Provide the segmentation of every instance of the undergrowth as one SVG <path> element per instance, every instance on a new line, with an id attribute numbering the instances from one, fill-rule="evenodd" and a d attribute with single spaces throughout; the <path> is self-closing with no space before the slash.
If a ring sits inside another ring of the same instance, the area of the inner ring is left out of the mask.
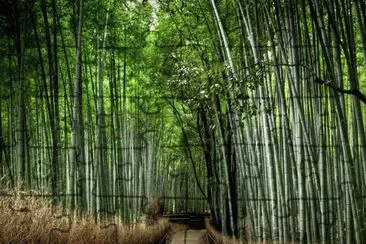
<path id="1" fill-rule="evenodd" d="M 19 191 L 8 191 L 0 197 L 0 243 L 86 243 L 103 243 L 138 244 L 158 243 L 168 231 L 170 226 L 167 220 L 162 219 L 151 225 L 147 225 L 142 222 L 134 225 L 127 225 L 121 224 L 121 221 L 96 223 L 90 218 L 79 218 L 75 217 L 60 206 L 56 207 L 52 206 L 51 202 L 29 196 L 23 192 Z"/>
<path id="2" fill-rule="evenodd" d="M 242 244 L 243 242 L 239 240 L 225 236 L 223 235 L 214 228 L 210 223 L 209 219 L 205 219 L 205 225 L 208 235 L 209 235 L 216 241 L 221 244 Z"/>

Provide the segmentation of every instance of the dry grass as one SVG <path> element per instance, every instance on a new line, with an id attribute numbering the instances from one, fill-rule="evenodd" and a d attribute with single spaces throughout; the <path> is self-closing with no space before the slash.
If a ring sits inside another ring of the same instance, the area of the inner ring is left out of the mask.
<path id="1" fill-rule="evenodd" d="M 162 215 L 164 211 L 164 205 L 160 200 L 160 199 L 155 197 L 149 200 L 148 205 L 146 218 L 146 222 L 148 225 L 152 225 L 156 224 L 158 220 Z"/>
<path id="2" fill-rule="evenodd" d="M 209 235 L 213 236 L 212 237 L 217 243 L 222 244 L 281 244 L 289 244 L 291 243 L 296 244 L 299 242 L 292 242 L 288 241 L 286 242 L 282 241 L 264 240 L 254 241 L 256 240 L 244 240 L 244 241 L 236 239 L 231 238 L 223 235 L 213 227 L 210 223 L 209 219 L 205 219 L 205 226 Z M 248 234 L 249 233 L 245 234 L 248 235 Z"/>
<path id="3" fill-rule="evenodd" d="M 100 223 L 96 224 L 92 219 L 77 219 L 73 217 L 60 207 L 53 207 L 50 203 L 43 200 L 32 197 L 24 197 L 22 192 L 7 192 L 10 196 L 0 196 L 0 243 L 65 243 L 119 243 L 123 244 L 144 243 L 158 243 L 167 232 L 170 226 L 167 220 L 159 220 L 156 224 L 149 226 L 142 223 L 131 226 L 123 225 L 119 223 Z"/>
<path id="4" fill-rule="evenodd" d="M 209 235 L 216 241 L 221 244 L 242 244 L 243 242 L 243 241 L 231 238 L 228 237 L 223 235 L 214 228 L 210 223 L 209 219 L 206 218 L 205 221 L 205 226 L 207 230 L 208 235 Z"/>

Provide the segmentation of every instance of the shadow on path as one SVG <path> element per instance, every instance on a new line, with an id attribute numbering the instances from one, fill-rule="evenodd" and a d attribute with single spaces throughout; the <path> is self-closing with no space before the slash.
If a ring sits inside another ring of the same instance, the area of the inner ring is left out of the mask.
<path id="1" fill-rule="evenodd" d="M 170 243 L 173 244 L 206 244 L 207 242 L 207 234 L 206 230 L 197 230 L 190 229 L 186 230 L 177 232 L 172 235 Z"/>

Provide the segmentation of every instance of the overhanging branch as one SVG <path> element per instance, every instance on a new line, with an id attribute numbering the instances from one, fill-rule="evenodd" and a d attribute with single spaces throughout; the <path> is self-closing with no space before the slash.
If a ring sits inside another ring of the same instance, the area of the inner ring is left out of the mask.
<path id="1" fill-rule="evenodd" d="M 344 94 L 348 94 L 353 95 L 360 100 L 365 104 L 366 104 L 366 97 L 360 90 L 355 88 L 356 89 L 351 89 L 347 90 L 339 87 L 335 85 L 331 82 L 322 80 L 320 78 L 316 77 L 314 81 L 319 84 L 324 85 L 336 91 Z"/>

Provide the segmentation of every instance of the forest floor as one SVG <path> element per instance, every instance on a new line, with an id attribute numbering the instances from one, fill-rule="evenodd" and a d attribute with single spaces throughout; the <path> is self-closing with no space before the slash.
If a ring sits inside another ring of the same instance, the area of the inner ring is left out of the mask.
<path id="1" fill-rule="evenodd" d="M 83 218 L 77 217 L 60 206 L 54 206 L 48 201 L 29 196 L 29 192 L 13 191 L 4 191 L 0 189 L 0 229 L 0 243 L 66 243 L 95 244 L 99 243 L 140 244 L 159 243 L 162 238 L 167 234 L 172 225 L 165 219 L 158 220 L 154 225 L 146 225 L 143 221 L 131 225 L 121 224 L 121 219 L 115 219 L 108 221 L 97 223 L 92 218 L 84 217 Z"/>
<path id="2" fill-rule="evenodd" d="M 166 243 L 177 244 L 199 244 L 208 243 L 208 236 L 212 237 L 220 243 L 227 244 L 241 244 L 244 242 L 223 236 L 209 224 L 209 220 L 205 219 L 205 229 L 193 229 L 187 225 L 170 222 L 168 218 L 159 218 L 155 224 L 148 225 L 143 221 L 130 225 L 121 224 L 122 220 L 116 219 L 112 222 L 103 222 L 97 223 L 91 218 L 80 218 L 76 217 L 60 206 L 54 206 L 48 201 L 29 196 L 29 192 L 14 191 L 4 191 L 0 189 L 0 243 L 65 243 L 95 244 L 99 243 L 138 244 L 161 243 L 161 240 L 166 236 Z M 248 243 L 264 243 L 262 242 L 249 242 Z"/>
<path id="3" fill-rule="evenodd" d="M 121 224 L 121 219 L 114 219 L 113 222 L 105 222 L 95 223 L 94 219 L 85 217 L 82 218 L 76 217 L 70 212 L 60 206 L 54 206 L 48 201 L 33 196 L 29 196 L 30 192 L 18 191 L 5 191 L 0 189 L 0 243 L 79 243 L 84 244 L 110 243 L 147 244 L 160 243 L 164 236 L 168 236 L 166 243 L 177 244 L 194 244 L 207 243 L 208 232 L 222 243 L 228 244 L 241 243 L 224 237 L 209 225 L 201 226 L 208 229 L 192 229 L 187 225 L 170 222 L 168 218 L 159 218 L 153 225 L 148 225 L 143 221 L 130 225 Z"/>
<path id="4" fill-rule="evenodd" d="M 172 235 L 170 242 L 172 244 L 200 244 L 207 243 L 207 231 L 205 230 L 197 230 L 187 229 L 189 230 L 181 231 L 177 232 Z"/>
<path id="5" fill-rule="evenodd" d="M 215 229 L 213 227 L 210 223 L 208 218 L 205 218 L 205 222 L 204 226 L 197 225 L 197 222 L 191 223 L 186 222 L 185 224 L 170 222 L 170 227 L 166 242 L 168 244 L 203 244 L 212 243 L 208 241 L 213 239 L 217 242 L 213 242 L 215 243 L 228 244 L 242 244 L 244 242 L 224 236 Z"/>

